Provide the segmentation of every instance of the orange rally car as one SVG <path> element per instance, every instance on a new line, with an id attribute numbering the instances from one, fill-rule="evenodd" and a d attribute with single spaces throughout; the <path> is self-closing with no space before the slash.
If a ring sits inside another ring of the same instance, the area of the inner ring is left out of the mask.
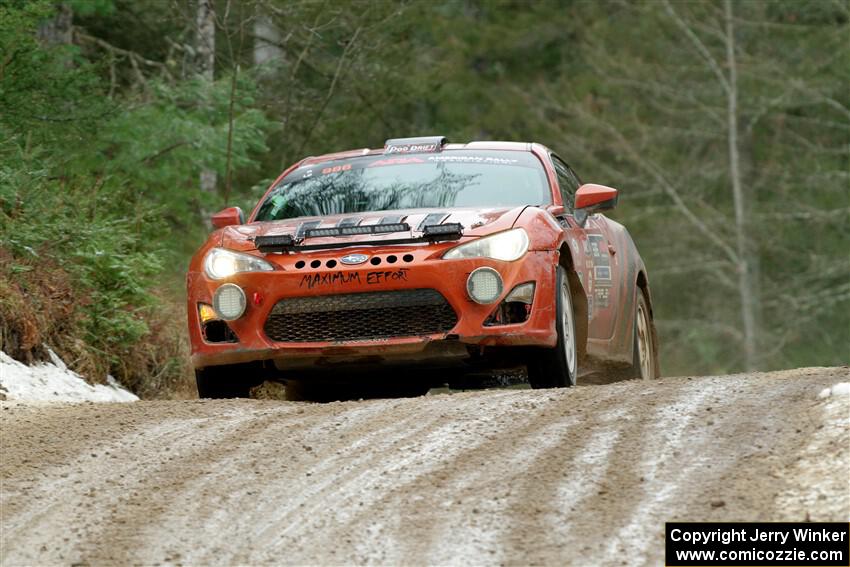
<path id="1" fill-rule="evenodd" d="M 635 378 L 658 377 L 657 344 L 647 272 L 627 229 L 598 212 L 615 207 L 618 190 L 595 184 L 582 184 L 572 169 L 548 148 L 536 143 L 500 142 L 447 143 L 444 137 L 389 139 L 382 150 L 362 149 L 303 159 L 285 171 L 271 186 L 246 221 L 240 208 L 228 208 L 212 216 L 216 229 L 191 260 L 188 275 L 188 329 L 200 397 L 241 397 L 264 379 L 320 384 L 366 381 L 382 372 L 398 390 L 412 395 L 489 369 L 526 367 L 530 385 L 536 388 L 573 386 L 581 370 L 621 368 Z"/>

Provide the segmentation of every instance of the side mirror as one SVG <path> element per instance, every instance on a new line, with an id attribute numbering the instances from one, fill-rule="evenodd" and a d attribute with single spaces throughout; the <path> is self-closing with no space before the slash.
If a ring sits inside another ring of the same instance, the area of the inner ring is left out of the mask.
<path id="1" fill-rule="evenodd" d="M 585 184 L 577 189 L 575 196 L 575 217 L 579 224 L 583 226 L 588 216 L 598 211 L 615 209 L 618 199 L 618 191 L 613 188 L 596 184 Z"/>
<path id="2" fill-rule="evenodd" d="M 238 225 L 244 224 L 245 221 L 244 214 L 240 207 L 228 207 L 212 215 L 211 219 L 212 225 L 216 228 L 223 228 L 227 226 Z"/>

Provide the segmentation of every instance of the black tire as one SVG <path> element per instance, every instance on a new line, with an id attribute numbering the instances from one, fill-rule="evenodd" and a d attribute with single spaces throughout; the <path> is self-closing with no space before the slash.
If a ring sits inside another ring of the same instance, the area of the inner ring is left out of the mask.
<path id="1" fill-rule="evenodd" d="M 572 307 L 572 299 L 567 274 L 563 267 L 558 266 L 556 277 L 556 311 L 556 330 L 559 337 L 555 348 L 537 348 L 532 350 L 531 357 L 527 364 L 529 385 L 535 389 L 561 387 L 570 387 L 576 384 L 578 348 L 576 343 L 575 320 L 575 312 Z M 568 355 L 570 348 L 572 353 L 572 360 Z"/>
<path id="2" fill-rule="evenodd" d="M 242 364 L 215 366 L 208 367 L 195 370 L 196 382 L 199 398 L 221 399 L 234 398 L 250 398 L 250 389 L 264 382 L 263 365 L 255 363 L 248 364 Z"/>
<path id="3" fill-rule="evenodd" d="M 626 379 L 657 379 L 660 375 L 657 349 L 658 345 L 657 334 L 646 294 L 642 288 L 638 288 L 636 292 L 635 311 L 633 331 L 633 358 L 631 366 L 626 371 Z"/>

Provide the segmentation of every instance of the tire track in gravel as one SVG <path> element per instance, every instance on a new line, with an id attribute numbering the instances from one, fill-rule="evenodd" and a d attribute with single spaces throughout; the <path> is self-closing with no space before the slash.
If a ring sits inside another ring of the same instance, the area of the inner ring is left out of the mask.
<path id="1" fill-rule="evenodd" d="M 780 487 L 766 483 L 765 465 L 771 465 L 772 457 L 765 453 L 760 455 L 756 466 L 746 467 L 741 463 L 742 449 L 755 431 L 775 431 L 776 420 L 794 420 L 794 415 L 764 408 L 782 408 L 788 395 L 788 388 L 762 389 L 756 392 L 759 407 L 751 407 L 752 411 L 743 411 L 738 401 L 730 401 L 725 394 L 735 380 L 713 378 L 693 381 L 683 388 L 677 400 L 660 405 L 642 435 L 641 454 L 638 467 L 628 467 L 641 481 L 618 504 L 622 511 L 611 518 L 610 513 L 598 523 L 613 535 L 604 548 L 598 548 L 587 558 L 592 563 L 627 553 L 643 557 L 646 563 L 663 562 L 663 548 L 656 543 L 663 540 L 663 520 L 712 520 L 719 515 L 728 515 L 733 509 L 736 520 L 756 520 L 775 517 L 773 499 Z M 741 493 L 722 480 L 727 477 L 751 484 L 751 490 Z M 765 442 L 773 446 L 773 452 L 792 451 L 780 437 Z M 743 497 L 749 500 L 748 506 L 737 504 Z M 616 485 L 627 485 L 621 477 Z"/>
<path id="2" fill-rule="evenodd" d="M 207 429 L 208 437 L 200 441 L 191 437 L 197 424 L 187 420 L 176 425 L 175 432 L 183 436 L 188 443 L 170 447 L 168 459 L 143 467 L 147 473 L 125 480 L 125 488 L 131 489 L 106 511 L 107 522 L 100 518 L 90 527 L 75 550 L 78 562 L 94 565 L 127 565 L 154 540 L 163 549 L 165 562 L 176 562 L 182 559 L 181 548 L 191 544 L 191 534 L 167 529 L 163 518 L 170 518 L 174 510 L 170 503 L 179 498 L 184 504 L 181 511 L 183 517 L 199 517 L 193 510 L 193 501 L 185 496 L 191 494 L 193 486 L 205 482 L 214 475 L 209 466 L 245 449 L 239 445 L 247 440 L 243 429 L 248 424 L 253 428 L 261 428 L 277 416 L 249 415 L 238 417 L 227 416 L 221 426 Z M 242 470 L 241 478 L 246 481 L 256 471 Z M 111 540 L 113 545 L 104 547 L 101 542 Z M 228 502 L 216 501 L 219 506 Z"/>
<path id="3" fill-rule="evenodd" d="M 158 470 L 165 467 L 174 454 L 198 454 L 200 450 L 194 450 L 195 440 L 184 435 L 185 420 L 168 420 L 125 436 L 104 447 L 98 447 L 97 452 L 82 452 L 70 463 L 43 473 L 48 480 L 40 482 L 31 488 L 26 495 L 11 495 L 18 498 L 27 497 L 32 504 L 3 521 L 3 538 L 10 540 L 26 537 L 35 537 L 41 549 L 51 546 L 61 559 L 74 561 L 87 560 L 88 547 L 102 548 L 102 545 L 87 546 L 86 541 L 101 541 L 102 518 L 111 518 L 116 507 L 127 511 L 139 498 L 146 499 L 149 479 L 155 478 Z M 208 430 L 216 437 L 225 436 L 234 424 L 230 419 L 212 423 Z M 121 542 L 124 532 L 120 521 L 113 526 L 109 538 Z M 65 526 L 73 526 L 74 541 L 69 537 L 56 538 L 52 534 L 66 532 Z M 7 557 L 4 545 L 3 562 L 16 560 L 14 555 Z M 123 550 L 123 546 L 109 548 L 110 553 Z M 133 521 L 130 529 L 137 530 L 141 525 Z M 150 447 L 156 447 L 155 451 L 144 451 Z M 196 428 L 201 420 L 193 420 Z M 76 469 L 82 463 L 86 469 Z M 241 420 L 251 419 L 248 415 Z"/>
<path id="4" fill-rule="evenodd" d="M 607 539 L 607 545 L 600 556 L 611 557 L 618 554 L 643 556 L 645 550 L 639 547 L 651 544 L 647 531 L 657 532 L 660 526 L 648 520 L 656 509 L 652 507 L 670 486 L 663 478 L 661 468 L 669 457 L 668 450 L 671 445 L 680 446 L 684 443 L 684 432 L 695 414 L 712 392 L 708 386 L 700 387 L 684 387 L 661 406 L 661 411 L 652 412 L 649 416 L 644 416 L 637 432 L 630 432 L 624 440 L 624 446 L 630 445 L 635 454 L 642 456 L 636 466 L 625 467 L 619 470 L 629 470 L 630 479 L 625 479 L 620 475 L 608 483 L 614 486 L 630 485 L 638 488 L 623 495 L 617 504 L 623 512 L 608 527 L 608 532 L 616 535 Z M 677 474 L 679 479 L 686 479 L 692 465 L 684 465 Z M 607 475 L 614 475 L 616 463 L 611 463 Z"/>
<path id="5" fill-rule="evenodd" d="M 623 495 L 616 492 L 616 486 L 637 486 L 641 481 L 630 461 L 648 443 L 643 416 L 634 417 L 646 404 L 643 392 L 636 395 L 617 395 L 620 385 L 610 387 L 611 395 L 602 402 L 595 400 L 576 410 L 583 427 L 563 432 L 560 441 L 545 452 L 518 478 L 518 488 L 504 516 L 515 520 L 501 536 L 507 550 L 522 550 L 522 562 L 532 565 L 557 563 L 566 552 L 581 563 L 588 564 L 588 552 L 602 541 L 607 525 L 585 529 L 589 519 L 595 517 L 600 500 L 606 500 L 615 508 L 623 503 Z M 675 391 L 665 392 L 660 403 L 673 403 Z M 500 562 L 511 563 L 510 556 Z M 611 513 L 605 514 L 610 524 Z"/>
<path id="6" fill-rule="evenodd" d="M 581 564 L 660 563 L 663 555 L 663 521 L 677 519 L 725 521 L 816 518 L 846 521 L 850 515 L 850 487 L 843 476 L 850 464 L 850 398 L 817 400 L 819 389 L 850 379 L 847 367 L 732 376 L 621 383 L 566 390 L 499 390 L 409 399 L 318 404 L 266 401 L 143 402 L 114 405 L 21 406 L 0 401 L 0 522 L 0 565 L 16 565 L 233 564 Z"/>
<path id="7" fill-rule="evenodd" d="M 257 553 L 265 549 L 272 553 L 265 561 L 280 562 L 280 554 L 291 555 L 298 547 L 298 529 L 316 518 L 324 518 L 322 513 L 330 501 L 338 510 L 341 498 L 349 492 L 356 492 L 361 478 L 379 465 L 384 453 L 432 428 L 434 424 L 432 420 L 401 420 L 379 427 L 374 423 L 383 409 L 383 403 L 371 403 L 368 412 L 361 410 L 356 419 L 349 419 L 350 425 L 340 431 L 347 438 L 353 438 L 354 442 L 343 447 L 330 447 L 333 453 L 323 451 L 322 440 L 330 435 L 319 428 L 299 434 L 303 446 L 311 447 L 310 454 L 318 454 L 309 460 L 299 459 L 299 466 L 282 476 L 269 476 L 262 478 L 256 488 L 266 496 L 255 504 L 254 513 L 264 521 L 261 525 L 240 527 L 235 534 L 244 544 L 242 553 L 232 557 L 234 563 L 255 563 L 259 561 Z M 189 556 L 192 563 L 205 563 L 215 560 L 215 550 L 202 550 Z M 227 515 L 214 515 L 208 521 L 208 529 L 224 528 L 232 522 Z M 266 460 L 274 459 L 273 451 L 264 446 L 257 457 Z M 221 481 L 227 486 L 228 478 Z"/>
<path id="8" fill-rule="evenodd" d="M 340 527 L 332 537 L 351 538 L 365 524 L 369 535 L 356 542 L 358 562 L 396 563 L 418 560 L 433 563 L 444 563 L 446 559 L 428 552 L 441 550 L 436 543 L 443 539 L 453 526 L 452 508 L 456 500 L 461 503 L 470 485 L 485 493 L 498 487 L 504 480 L 486 465 L 503 472 L 510 470 L 509 466 L 521 466 L 530 450 L 526 442 L 539 433 L 542 416 L 553 402 L 546 398 L 529 404 L 512 401 L 512 392 L 501 397 L 488 401 L 489 408 L 502 422 L 495 419 L 456 422 L 459 416 L 448 412 L 441 419 L 449 419 L 448 431 L 452 442 L 434 435 L 425 440 L 425 447 L 443 444 L 440 451 L 417 451 L 422 457 L 413 471 L 401 466 L 390 488 L 368 503 L 345 525 Z M 388 525 L 375 526 L 375 520 L 383 509 L 397 509 L 397 514 Z M 459 409 L 480 404 L 475 395 L 471 395 Z M 377 544 L 381 541 L 397 542 L 392 549 Z M 454 554 L 469 541 L 455 542 Z M 436 518 L 431 518 L 425 511 L 433 511 L 436 506 L 439 510 Z M 505 460 L 505 452 L 515 454 L 510 463 Z M 444 492 L 454 496 L 448 499 L 441 497 Z M 416 532 L 415 540 L 404 536 Z M 406 497 L 411 494 L 418 495 L 413 500 Z M 508 408 L 501 407 L 505 402 L 511 402 Z M 483 481 L 492 480 L 493 488 Z"/>
<path id="9" fill-rule="evenodd" d="M 196 563 L 209 560 L 192 552 L 192 536 L 183 529 L 187 518 L 201 523 L 204 530 L 222 533 L 233 533 L 233 523 L 229 516 L 239 513 L 239 499 L 259 495 L 269 472 L 257 455 L 259 445 L 268 443 L 269 438 L 283 440 L 283 444 L 275 444 L 274 449 L 305 453 L 304 435 L 327 426 L 326 416 L 309 416 L 295 404 L 270 408 L 256 407 L 250 402 L 231 402 L 248 414 L 236 420 L 229 420 L 228 435 L 207 435 L 198 440 L 196 449 L 183 455 L 146 478 L 143 484 L 116 514 L 113 522 L 127 527 L 127 534 L 122 539 L 121 549 L 125 555 L 115 555 L 115 549 L 104 555 L 95 553 L 104 534 L 95 533 L 90 536 L 85 559 L 95 564 L 126 564 L 129 557 L 151 547 L 163 548 L 165 562 L 190 561 Z M 199 433 L 187 421 L 182 428 L 187 436 Z M 214 558 L 225 551 L 216 547 L 221 542 L 213 542 L 210 551 Z M 358 408 L 349 412 L 346 418 L 365 412 L 371 408 Z M 293 425 L 297 422 L 297 433 L 293 435 Z M 373 407 L 370 412 L 376 413 L 381 408 Z M 280 463 L 285 468 L 293 463 Z M 242 561 L 236 556 L 233 562 Z"/>
<path id="10" fill-rule="evenodd" d="M 298 549 L 297 542 L 316 530 L 323 530 L 328 533 L 328 540 L 363 538 L 363 531 L 370 532 L 371 527 L 352 532 L 345 532 L 346 526 L 362 521 L 363 511 L 374 508 L 373 500 L 380 497 L 385 490 L 391 490 L 403 483 L 402 474 L 414 464 L 418 469 L 430 470 L 426 465 L 435 448 L 443 447 L 448 452 L 453 447 L 463 448 L 454 435 L 457 424 L 442 414 L 427 412 L 427 405 L 441 405 L 440 399 L 426 398 L 418 400 L 406 400 L 399 403 L 410 407 L 416 415 L 406 422 L 395 421 L 388 431 L 400 429 L 406 432 L 402 437 L 383 434 L 375 435 L 375 424 L 367 424 L 363 445 L 370 451 L 364 454 L 359 446 L 352 453 L 339 456 L 342 466 L 359 472 L 353 475 L 337 475 L 337 481 L 330 492 L 316 494 L 307 490 L 309 496 L 321 502 L 331 499 L 334 503 L 332 522 L 318 524 L 311 522 L 319 505 L 313 504 L 313 509 L 298 510 L 307 521 L 282 526 L 289 515 L 272 518 L 262 530 L 263 534 L 279 532 L 278 541 L 268 549 L 264 555 L 247 557 L 245 561 L 277 561 L 276 550 L 287 550 Z M 476 395 L 466 395 L 466 403 L 461 403 L 456 410 L 463 411 L 482 404 Z M 397 456 L 389 460 L 384 456 L 393 452 Z M 445 446 L 447 438 L 454 440 L 450 446 Z M 296 484 L 294 489 L 302 491 L 301 485 Z M 310 561 L 308 554 L 301 562 Z M 486 419 L 478 418 L 479 422 L 487 423 Z M 372 557 L 373 561 L 386 560 Z M 367 533 L 367 539 L 375 536 Z M 420 413 L 429 417 L 423 419 Z"/>
<path id="11" fill-rule="evenodd" d="M 557 451 L 565 461 L 575 460 L 574 455 L 587 450 L 607 432 L 595 432 L 594 436 L 574 444 L 561 442 L 574 430 L 589 427 L 569 408 L 558 416 L 554 417 L 544 409 L 517 434 L 511 428 L 509 442 L 496 434 L 496 439 L 478 448 L 475 458 L 479 466 L 470 470 L 466 464 L 470 459 L 463 453 L 448 469 L 455 469 L 446 486 L 458 499 L 477 501 L 471 516 L 463 507 L 454 506 L 447 511 L 442 521 L 434 524 L 438 529 L 431 539 L 434 543 L 431 548 L 412 549 L 408 559 L 424 552 L 430 564 L 449 564 L 460 550 L 463 556 L 481 555 L 489 561 L 502 564 L 509 560 L 501 552 L 500 542 L 516 536 L 523 531 L 520 525 L 521 519 L 513 514 L 514 505 L 527 496 L 525 488 L 528 484 L 537 486 L 540 479 L 533 466 L 547 455 Z M 602 415 L 595 416 L 594 421 L 602 422 L 620 410 L 604 411 Z"/>

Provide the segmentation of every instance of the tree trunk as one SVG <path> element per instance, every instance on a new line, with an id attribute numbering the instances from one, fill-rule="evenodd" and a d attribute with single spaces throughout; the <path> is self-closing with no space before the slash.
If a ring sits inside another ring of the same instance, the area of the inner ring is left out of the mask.
<path id="1" fill-rule="evenodd" d="M 48 45 L 67 45 L 72 43 L 72 29 L 73 13 L 72 9 L 68 4 L 63 2 L 56 7 L 56 15 L 39 26 L 37 35 L 43 44 Z"/>
<path id="2" fill-rule="evenodd" d="M 213 0 L 198 0 L 196 27 L 197 27 L 196 46 L 197 58 L 196 62 L 198 74 L 211 84 L 214 80 L 215 52 L 215 16 Z M 200 189 L 207 194 L 216 192 L 217 176 L 215 170 L 204 168 L 200 174 Z"/>
<path id="3" fill-rule="evenodd" d="M 736 243 L 738 260 L 737 272 L 744 336 L 744 361 L 746 370 L 753 370 L 757 364 L 757 338 L 756 334 L 753 277 L 750 260 L 745 199 L 742 185 L 740 167 L 740 151 L 738 137 L 738 105 L 737 64 L 735 52 L 734 24 L 732 11 L 731 0 L 724 0 L 727 63 L 729 76 L 729 86 L 727 100 L 728 149 L 735 218 Z"/>
<path id="4" fill-rule="evenodd" d="M 253 23 L 253 34 L 254 38 L 253 57 L 253 64 L 258 67 L 267 64 L 273 65 L 281 59 L 282 55 L 282 51 L 278 44 L 280 41 L 280 33 L 278 28 L 274 23 L 267 12 L 262 6 L 258 6 L 256 16 Z"/>

